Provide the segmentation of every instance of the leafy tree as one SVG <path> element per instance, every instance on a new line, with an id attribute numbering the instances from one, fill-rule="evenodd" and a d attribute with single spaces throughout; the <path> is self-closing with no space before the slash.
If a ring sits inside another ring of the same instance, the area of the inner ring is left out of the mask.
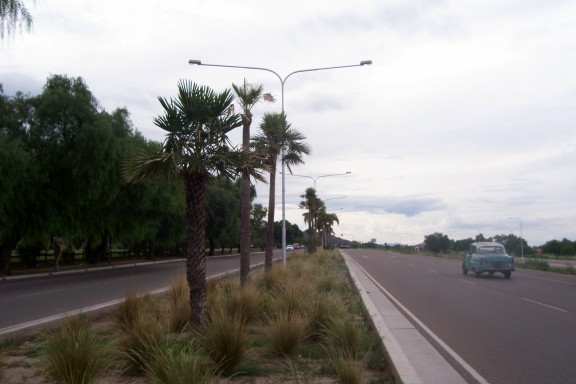
<path id="1" fill-rule="evenodd" d="M 424 245 L 432 252 L 437 254 L 443 252 L 447 252 L 450 248 L 450 241 L 447 235 L 443 235 L 442 233 L 434 233 L 425 237 Z"/>
<path id="2" fill-rule="evenodd" d="M 23 1 L 17 0 L 0 0 L 0 39 L 3 39 L 5 35 L 10 36 L 14 34 L 16 30 L 21 29 L 19 30 L 25 29 L 29 32 L 32 27 L 33 19 L 27 8 L 25 6 Z"/>
<path id="3" fill-rule="evenodd" d="M 266 223 L 267 209 L 258 203 L 253 205 L 251 213 L 252 244 L 257 245 L 263 250 L 265 249 L 265 239 Z"/>
<path id="4" fill-rule="evenodd" d="M 208 87 L 199 86 L 191 82 L 182 80 L 178 84 L 178 96 L 170 100 L 159 97 L 164 113 L 154 119 L 154 123 L 167 133 L 160 153 L 142 153 L 125 164 L 124 177 L 131 182 L 160 176 L 177 177 L 182 179 L 186 196 L 186 218 L 187 226 L 184 253 L 186 260 L 186 274 L 190 292 L 191 320 L 192 325 L 199 328 L 203 326 L 205 317 L 206 277 L 205 245 L 206 237 L 206 186 L 211 179 L 219 175 L 232 178 L 245 170 L 249 170 L 252 177 L 262 181 L 258 159 L 249 152 L 230 147 L 228 133 L 241 125 L 240 116 L 229 113 L 234 97 L 228 89 L 218 94 Z"/>
<path id="5" fill-rule="evenodd" d="M 269 188 L 268 217 L 266 231 L 265 270 L 270 271 L 272 267 L 272 260 L 274 240 L 275 191 L 275 185 L 278 157 L 285 164 L 291 173 L 291 166 L 304 163 L 302 156 L 310 154 L 310 148 L 304 141 L 305 137 L 298 131 L 292 128 L 287 122 L 285 114 L 266 113 L 263 118 L 259 126 L 260 132 L 252 138 L 252 145 L 258 153 L 261 153 L 270 171 Z"/>
<path id="6" fill-rule="evenodd" d="M 306 242 L 304 241 L 305 237 L 303 231 L 299 228 L 297 224 L 292 224 L 288 221 L 286 221 L 286 240 L 288 244 L 297 243 L 303 244 Z M 282 243 L 282 221 L 278 221 L 274 223 L 274 243 L 280 246 Z"/>
<path id="7" fill-rule="evenodd" d="M 555 239 L 547 242 L 542 246 L 542 250 L 546 253 L 552 254 L 557 260 L 561 256 L 572 256 L 576 254 L 576 243 L 564 238 L 561 242 Z"/>
<path id="8" fill-rule="evenodd" d="M 42 168 L 42 174 L 46 176 L 44 197 L 46 204 L 49 229 L 52 234 L 82 239 L 87 261 L 92 264 L 104 256 L 110 241 L 110 230 L 116 218 L 109 214 L 120 191 L 122 183 L 119 170 L 122 151 L 121 138 L 117 137 L 118 127 L 114 130 L 112 126 L 113 118 L 100 108 L 97 101 L 81 78 L 72 78 L 56 75 L 48 78 L 42 93 L 34 98 L 34 114 L 30 126 L 30 147 Z M 131 130 L 127 128 L 125 134 Z"/>
<path id="9" fill-rule="evenodd" d="M 468 239 L 455 240 L 453 243 L 453 249 L 456 251 L 465 252 L 469 250 L 472 243 L 473 243 L 477 240 L 475 240 L 471 238 L 466 238 Z"/>
<path id="10" fill-rule="evenodd" d="M 237 245 L 238 240 L 238 211 L 240 207 L 238 190 L 235 184 L 227 179 L 220 179 L 218 183 L 214 183 L 208 186 L 207 191 L 206 207 L 207 211 L 207 235 L 209 246 L 209 255 L 214 255 L 216 245 L 219 244 L 223 250 L 226 245 Z"/>
<path id="11" fill-rule="evenodd" d="M 10 257 L 19 242 L 24 236 L 35 234 L 40 228 L 44 218 L 42 200 L 44 189 L 42 184 L 43 176 L 39 165 L 29 148 L 29 141 L 28 130 L 32 109 L 32 101 L 30 97 L 18 93 L 13 98 L 0 94 L 0 181 L 0 244 L 0 275 L 11 273 Z"/>
<path id="12" fill-rule="evenodd" d="M 508 254 L 517 256 L 529 254 L 533 254 L 534 252 L 531 247 L 529 247 L 525 239 L 522 239 L 512 234 L 506 235 L 497 235 L 493 236 L 493 241 L 503 244 Z"/>

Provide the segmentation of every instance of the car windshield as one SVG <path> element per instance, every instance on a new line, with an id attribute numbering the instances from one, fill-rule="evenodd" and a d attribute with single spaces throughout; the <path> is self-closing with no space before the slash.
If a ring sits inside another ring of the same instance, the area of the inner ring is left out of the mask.
<path id="1" fill-rule="evenodd" d="M 478 253 L 483 254 L 503 254 L 505 253 L 503 247 L 499 246 L 484 246 L 479 248 Z"/>

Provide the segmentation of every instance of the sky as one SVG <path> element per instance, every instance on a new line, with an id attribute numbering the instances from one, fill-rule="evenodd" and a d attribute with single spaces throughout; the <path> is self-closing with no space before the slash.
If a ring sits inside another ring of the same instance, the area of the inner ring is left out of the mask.
<path id="1" fill-rule="evenodd" d="M 0 79 L 6 95 L 18 91 L 38 95 L 50 74 L 82 77 L 102 107 L 110 112 L 119 107 L 128 108 L 134 127 L 150 140 L 163 141 L 163 131 L 153 125 L 153 118 L 163 113 L 157 97 L 175 97 L 179 80 L 187 79 L 220 92 L 245 80 L 276 96 L 277 102 L 256 105 L 251 133 L 256 135 L 263 113 L 281 112 L 281 80 L 268 71 L 188 65 L 190 58 L 204 63 L 268 68 L 283 78 L 293 71 L 357 64 L 353 67 L 297 73 L 284 81 L 284 107 L 289 123 L 304 135 L 312 151 L 303 164 L 285 175 L 285 220 L 306 229 L 298 204 L 306 188 L 314 186 L 330 212 L 338 214 L 339 224 L 334 224 L 334 234 L 352 241 L 415 244 L 437 231 L 452 239 L 509 234 L 523 237 L 532 247 L 554 239 L 576 241 L 576 1 L 555 0 L 359 0 L 353 1 L 173 0 L 102 0 L 95 2 L 72 0 L 24 1 L 34 19 L 33 29 L 0 42 Z M 276 221 L 282 219 L 282 176 L 277 174 Z M 268 184 L 257 183 L 257 203 L 268 206 Z M 240 128 L 231 135 L 232 143 L 241 145 Z M 363 60 L 372 60 L 372 65 L 357 66 Z"/>

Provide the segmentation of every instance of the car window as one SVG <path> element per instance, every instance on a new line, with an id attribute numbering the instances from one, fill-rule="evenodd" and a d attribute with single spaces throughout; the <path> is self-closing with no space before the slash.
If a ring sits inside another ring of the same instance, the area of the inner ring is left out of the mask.
<path id="1" fill-rule="evenodd" d="M 480 248 L 478 253 L 483 254 L 503 254 L 504 252 L 503 248 L 498 246 L 485 246 Z"/>

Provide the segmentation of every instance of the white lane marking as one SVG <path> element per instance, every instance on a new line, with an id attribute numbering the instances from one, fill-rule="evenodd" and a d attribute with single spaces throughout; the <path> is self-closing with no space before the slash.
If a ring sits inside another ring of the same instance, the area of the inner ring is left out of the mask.
<path id="1" fill-rule="evenodd" d="M 15 297 L 21 298 L 19 297 L 27 297 L 40 295 L 48 293 L 63 291 L 64 290 L 60 288 L 58 289 L 46 290 L 42 291 L 25 294 L 19 295 Z"/>
<path id="2" fill-rule="evenodd" d="M 478 285 L 475 282 L 467 280 L 462 279 L 458 279 L 459 281 L 467 283 L 473 285 Z"/>
<path id="3" fill-rule="evenodd" d="M 533 276 L 521 273 L 520 274 L 523 277 L 541 280 L 548 281 L 556 283 L 564 284 L 569 285 L 576 285 L 572 282 L 559 280 L 547 278 L 537 277 L 539 276 Z M 516 273 L 517 274 L 518 276 L 518 273 Z"/>
<path id="4" fill-rule="evenodd" d="M 428 269 L 429 272 L 437 274 L 440 273 L 438 271 L 430 269 Z"/>
<path id="5" fill-rule="evenodd" d="M 562 312 L 567 313 L 568 311 L 564 309 L 547 304 L 537 301 L 528 298 L 524 298 L 524 296 L 522 299 L 529 302 L 546 307 Z"/>

